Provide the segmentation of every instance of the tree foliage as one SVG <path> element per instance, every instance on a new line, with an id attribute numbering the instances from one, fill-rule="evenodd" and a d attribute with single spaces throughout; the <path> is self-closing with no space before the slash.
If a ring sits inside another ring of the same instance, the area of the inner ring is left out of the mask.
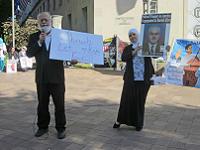
<path id="1" fill-rule="evenodd" d="M 20 27 L 18 23 L 19 22 L 15 22 L 15 38 L 16 48 L 19 48 L 23 46 L 26 46 L 28 41 L 29 35 L 37 31 L 37 21 L 32 19 L 28 19 L 23 26 Z M 12 43 L 12 22 L 8 21 L 6 22 L 4 22 L 2 28 L 3 26 L 3 31 L 5 42 L 8 44 Z"/>

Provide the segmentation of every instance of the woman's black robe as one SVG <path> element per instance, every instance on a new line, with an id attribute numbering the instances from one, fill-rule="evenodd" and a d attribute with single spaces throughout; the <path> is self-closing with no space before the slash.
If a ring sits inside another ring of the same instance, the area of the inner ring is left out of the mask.
<path id="1" fill-rule="evenodd" d="M 151 84 L 151 80 L 150 79 L 154 73 L 154 69 L 151 60 L 151 58 L 147 57 L 144 58 L 144 63 L 145 61 L 144 68 L 144 81 L 135 81 L 134 78 L 133 60 L 132 51 L 134 51 L 131 44 L 124 49 L 122 56 L 122 61 L 126 62 L 126 68 L 125 73 L 123 78 L 124 80 L 124 84 L 122 93 L 121 98 L 120 107 L 119 109 L 117 121 L 121 124 L 125 124 L 131 126 L 139 127 L 143 127 L 144 118 L 145 104 L 146 98 Z"/>

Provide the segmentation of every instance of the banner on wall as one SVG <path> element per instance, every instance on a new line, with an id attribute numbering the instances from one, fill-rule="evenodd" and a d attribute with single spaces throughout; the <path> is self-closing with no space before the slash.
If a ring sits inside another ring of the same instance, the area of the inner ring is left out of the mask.
<path id="1" fill-rule="evenodd" d="M 199 24 L 200 16 L 200 0 L 188 0 L 188 16 L 187 21 L 188 19 L 187 24 L 188 22 L 187 33 L 187 38 L 192 39 L 200 39 L 200 22 Z"/>
<path id="2" fill-rule="evenodd" d="M 29 58 L 25 56 L 26 57 L 20 57 L 20 64 L 22 69 L 32 68 L 33 66 L 32 58 Z"/>
<path id="3" fill-rule="evenodd" d="M 174 44 L 173 49 L 170 55 L 170 57 L 165 68 L 165 71 L 166 83 L 184 86 L 188 86 L 193 87 L 200 88 L 200 41 L 190 40 L 181 39 L 177 39 Z"/>
<path id="4" fill-rule="evenodd" d="M 6 69 L 6 73 L 16 73 L 17 71 L 17 61 L 15 60 L 7 60 Z"/>

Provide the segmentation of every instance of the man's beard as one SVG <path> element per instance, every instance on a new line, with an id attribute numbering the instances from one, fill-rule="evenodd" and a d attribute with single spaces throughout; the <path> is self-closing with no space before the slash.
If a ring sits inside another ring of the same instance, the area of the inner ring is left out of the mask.
<path id="1" fill-rule="evenodd" d="M 41 32 L 48 33 L 51 31 L 52 27 L 50 26 L 40 26 L 39 29 Z"/>

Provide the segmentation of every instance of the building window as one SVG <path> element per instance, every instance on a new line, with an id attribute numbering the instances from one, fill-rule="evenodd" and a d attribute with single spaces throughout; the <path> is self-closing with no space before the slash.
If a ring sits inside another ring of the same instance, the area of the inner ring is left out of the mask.
<path id="1" fill-rule="evenodd" d="M 47 11 L 50 11 L 50 0 L 47 0 Z"/>
<path id="2" fill-rule="evenodd" d="M 68 23 L 68 29 L 70 29 L 71 31 L 72 27 L 72 15 L 70 14 L 67 15 Z"/>
<path id="3" fill-rule="evenodd" d="M 61 7 L 63 3 L 63 0 L 59 0 L 59 6 Z"/>
<path id="4" fill-rule="evenodd" d="M 42 7 L 43 7 L 43 11 L 46 11 L 45 2 L 43 2 Z"/>
<path id="5" fill-rule="evenodd" d="M 144 14 L 151 13 L 157 13 L 158 11 L 158 0 L 143 0 L 143 12 Z"/>
<path id="6" fill-rule="evenodd" d="M 143 14 L 147 14 L 148 12 L 148 0 L 143 0 Z"/>
<path id="7" fill-rule="evenodd" d="M 56 0 L 53 0 L 53 10 L 56 10 Z"/>
<path id="8" fill-rule="evenodd" d="M 39 9 L 37 9 L 36 12 L 36 17 L 37 19 L 37 15 L 39 14 Z"/>
<path id="9" fill-rule="evenodd" d="M 151 0 L 149 6 L 149 13 L 157 13 L 158 11 L 158 0 Z"/>
<path id="10" fill-rule="evenodd" d="M 88 23 L 87 11 L 87 7 L 83 7 L 85 8 L 82 8 L 83 20 L 83 32 L 88 32 L 87 26 L 88 28 L 88 24 L 87 21 Z"/>
<path id="11" fill-rule="evenodd" d="M 42 6 L 39 7 L 39 12 L 42 12 Z"/>

